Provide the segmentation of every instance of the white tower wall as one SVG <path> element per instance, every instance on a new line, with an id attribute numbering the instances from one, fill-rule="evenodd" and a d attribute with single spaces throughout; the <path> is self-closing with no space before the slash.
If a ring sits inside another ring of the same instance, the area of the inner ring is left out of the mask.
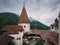
<path id="1" fill-rule="evenodd" d="M 60 45 L 60 16 L 59 19 L 59 38 L 58 36 L 59 40 L 58 38 L 59 42 L 59 45 Z"/>
<path id="2" fill-rule="evenodd" d="M 23 26 L 24 32 L 29 32 L 30 30 L 30 23 L 21 23 L 19 24 L 18 25 L 18 26 L 21 25 Z"/>

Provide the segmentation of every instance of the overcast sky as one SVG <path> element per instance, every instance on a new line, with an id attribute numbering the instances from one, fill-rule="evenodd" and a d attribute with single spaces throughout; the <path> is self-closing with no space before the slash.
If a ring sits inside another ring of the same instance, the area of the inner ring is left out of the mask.
<path id="1" fill-rule="evenodd" d="M 53 23 L 56 17 L 58 17 L 60 9 L 60 0 L 0 0 L 0 13 L 3 12 L 8 12 L 17 13 L 15 14 L 20 15 L 21 11 L 22 11 L 23 3 L 24 2 L 25 2 L 25 6 L 28 16 L 33 18 L 49 26 L 49 25 Z"/>

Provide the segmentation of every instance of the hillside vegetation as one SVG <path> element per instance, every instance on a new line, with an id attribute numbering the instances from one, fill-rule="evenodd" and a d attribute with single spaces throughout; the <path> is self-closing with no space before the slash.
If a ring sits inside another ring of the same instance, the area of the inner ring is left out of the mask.
<path id="1" fill-rule="evenodd" d="M 7 12 L 2 12 L 4 13 L 0 13 L 0 29 L 6 25 L 17 25 L 18 24 L 19 16 L 13 13 Z M 49 27 L 36 20 L 35 19 L 31 21 L 31 17 L 29 20 L 30 20 L 30 25 L 31 29 L 38 29 L 45 30 L 49 29 Z"/>

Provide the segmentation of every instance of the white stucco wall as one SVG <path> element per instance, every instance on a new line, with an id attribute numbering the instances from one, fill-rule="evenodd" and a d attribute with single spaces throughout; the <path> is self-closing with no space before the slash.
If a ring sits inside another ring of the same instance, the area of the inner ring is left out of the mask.
<path id="1" fill-rule="evenodd" d="M 12 34 L 8 35 L 14 37 L 14 39 L 12 40 L 15 44 L 16 45 L 22 45 L 23 43 L 23 38 L 22 40 L 23 36 L 23 30 L 21 33 L 19 30 L 19 34 Z M 18 41 L 17 39 L 18 37 Z M 19 40 L 19 38 L 20 38 L 20 39 Z"/>
<path id="2" fill-rule="evenodd" d="M 57 28 L 56 33 L 59 34 L 59 29 L 58 30 Z"/>
<path id="3" fill-rule="evenodd" d="M 18 25 L 18 26 L 21 25 L 23 26 L 24 32 L 29 32 L 30 30 L 30 23 L 21 23 L 19 24 Z M 24 28 L 24 26 L 25 26 L 25 27 Z"/>

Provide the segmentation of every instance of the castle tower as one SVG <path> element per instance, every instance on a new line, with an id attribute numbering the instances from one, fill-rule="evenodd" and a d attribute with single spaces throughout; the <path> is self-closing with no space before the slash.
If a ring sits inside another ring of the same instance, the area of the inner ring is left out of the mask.
<path id="1" fill-rule="evenodd" d="M 60 11 L 59 13 L 59 23 L 58 21 L 59 25 L 59 38 L 58 36 L 59 40 L 58 38 L 59 42 L 59 45 L 60 45 Z"/>
<path id="2" fill-rule="evenodd" d="M 21 25 L 23 26 L 24 32 L 26 32 L 30 31 L 30 24 L 27 14 L 25 7 L 25 3 L 24 5 L 21 13 L 21 17 L 20 15 L 18 26 Z"/>

